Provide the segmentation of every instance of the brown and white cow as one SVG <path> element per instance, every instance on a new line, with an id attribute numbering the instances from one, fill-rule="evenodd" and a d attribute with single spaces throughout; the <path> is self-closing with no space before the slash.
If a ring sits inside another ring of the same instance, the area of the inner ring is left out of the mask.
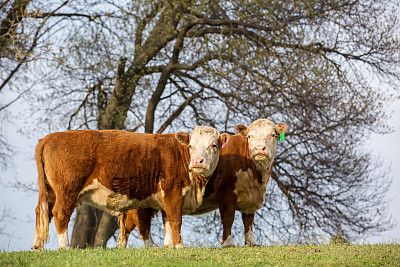
<path id="1" fill-rule="evenodd" d="M 175 134 L 152 134 L 132 133 L 115 130 L 105 130 L 97 131 L 89 130 L 52 133 L 40 140 L 36 150 L 36 159 L 38 171 L 39 195 L 39 202 L 36 209 L 36 225 L 33 249 L 42 250 L 47 239 L 50 220 L 54 216 L 58 239 L 59 249 L 69 247 L 67 229 L 71 214 L 78 203 L 84 202 L 117 215 L 121 212 L 136 208 L 147 207 L 164 210 L 171 224 L 174 247 L 182 247 L 181 237 L 182 209 L 189 196 L 193 198 L 190 202 L 194 211 L 201 202 L 206 184 L 216 167 L 219 159 L 220 149 L 229 139 L 229 134 L 220 134 L 215 128 L 200 126 L 194 129 L 190 134 L 182 132 Z"/>
<path id="2" fill-rule="evenodd" d="M 269 180 L 276 151 L 277 142 L 281 133 L 287 131 L 287 126 L 282 123 L 276 125 L 272 122 L 266 119 L 260 119 L 251 123 L 249 127 L 239 125 L 235 127 L 238 135 L 231 136 L 229 144 L 221 151 L 219 163 L 216 169 L 208 182 L 202 204 L 196 211 L 190 213 L 190 215 L 197 215 L 209 212 L 219 208 L 223 226 L 223 246 L 228 247 L 235 246 L 231 234 L 231 229 L 234 219 L 235 210 L 241 211 L 245 232 L 245 243 L 250 246 L 258 246 L 252 231 L 255 212 L 262 207 L 264 200 L 267 185 Z M 144 240 L 150 240 L 151 242 L 144 242 L 146 246 L 152 245 L 152 241 L 150 233 L 151 218 L 153 214 L 150 209 L 145 211 L 135 210 L 131 210 L 120 216 L 120 233 L 117 246 L 125 246 L 130 233 L 134 228 L 136 224 L 143 239 Z M 172 246 L 172 240 L 171 229 L 168 221 L 163 214 L 165 233 L 164 246 Z"/>

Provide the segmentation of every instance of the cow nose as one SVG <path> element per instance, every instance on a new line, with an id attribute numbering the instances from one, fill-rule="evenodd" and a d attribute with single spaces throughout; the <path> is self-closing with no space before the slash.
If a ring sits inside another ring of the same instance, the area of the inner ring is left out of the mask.
<path id="1" fill-rule="evenodd" d="M 202 167 L 204 162 L 204 158 L 193 158 L 192 161 L 192 166 L 195 167 Z"/>
<path id="2" fill-rule="evenodd" d="M 265 152 L 266 148 L 266 146 L 264 145 L 258 145 L 254 148 L 255 152 Z"/>

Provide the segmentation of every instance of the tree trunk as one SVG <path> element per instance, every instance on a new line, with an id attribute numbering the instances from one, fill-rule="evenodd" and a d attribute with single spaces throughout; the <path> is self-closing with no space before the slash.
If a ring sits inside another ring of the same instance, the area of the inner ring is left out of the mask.
<path id="1" fill-rule="evenodd" d="M 119 228 L 117 222 L 117 217 L 113 216 L 110 214 L 85 204 L 77 210 L 74 227 L 71 240 L 71 246 L 81 248 L 92 247 L 96 247 L 100 246 L 105 247 L 109 239 L 115 232 Z M 124 124 L 136 85 L 139 79 L 137 75 L 134 78 L 130 79 L 131 84 L 127 82 L 127 76 L 132 74 L 126 74 L 124 70 L 126 60 L 122 59 L 118 67 L 117 80 L 114 91 L 108 100 L 106 106 L 99 106 L 99 112 L 100 110 L 98 128 L 101 129 L 124 129 Z"/>
<path id="2" fill-rule="evenodd" d="M 162 12 L 153 30 L 141 48 L 136 51 L 134 60 L 131 66 L 126 71 L 126 59 L 122 58 L 118 65 L 116 83 L 113 91 L 105 106 L 99 106 L 98 129 L 124 129 L 127 116 L 138 81 L 144 75 L 143 70 L 146 65 L 157 53 L 167 43 L 176 37 L 176 28 L 181 17 L 176 15 L 177 9 L 171 6 L 169 10 L 167 9 Z M 108 240 L 118 228 L 116 217 L 112 219 L 112 215 L 97 210 L 96 213 L 101 213 L 99 221 L 95 222 L 95 216 L 88 216 L 86 209 L 90 212 L 89 208 L 82 208 L 82 211 L 78 211 L 76 216 L 74 228 L 72 235 L 73 245 L 77 245 L 82 248 L 88 246 L 105 246 Z M 147 114 L 145 126 L 146 132 L 153 132 L 154 116 L 154 111 L 159 101 L 167 80 L 171 70 L 169 69 L 163 73 L 163 79 L 160 81 L 152 100 L 149 105 L 153 103 L 154 105 Z M 136 38 L 141 39 L 141 34 L 138 30 Z M 177 55 L 172 60 L 176 61 Z"/>
<path id="3" fill-rule="evenodd" d="M 99 224 L 98 223 L 96 234 L 94 238 L 93 245 L 95 247 L 106 247 L 107 241 L 113 236 L 115 232 L 118 228 L 117 217 L 110 214 L 106 212 L 102 212 L 102 215 Z"/>
<path id="4" fill-rule="evenodd" d="M 78 248 L 85 248 L 89 246 L 93 246 L 93 241 L 95 237 L 97 226 L 99 223 L 99 219 L 102 215 L 102 211 L 95 208 L 86 204 L 83 204 L 76 209 L 77 212 L 74 224 L 71 240 L 71 247 Z"/>

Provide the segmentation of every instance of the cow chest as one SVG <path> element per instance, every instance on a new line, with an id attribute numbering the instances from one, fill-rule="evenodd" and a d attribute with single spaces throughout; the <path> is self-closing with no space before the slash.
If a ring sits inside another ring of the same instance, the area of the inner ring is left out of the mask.
<path id="1" fill-rule="evenodd" d="M 235 174 L 237 179 L 234 185 L 234 192 L 237 197 L 237 205 L 236 209 L 246 214 L 250 214 L 261 208 L 264 202 L 266 192 L 266 188 L 269 180 L 269 176 L 266 172 L 262 174 L 261 184 L 256 178 L 253 170 L 249 168 L 250 169 L 245 170 L 239 169 Z"/>

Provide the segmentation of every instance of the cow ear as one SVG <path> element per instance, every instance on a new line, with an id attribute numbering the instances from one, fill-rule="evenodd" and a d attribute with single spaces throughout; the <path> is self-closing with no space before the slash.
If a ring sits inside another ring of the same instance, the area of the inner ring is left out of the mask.
<path id="1" fill-rule="evenodd" d="M 246 126 L 242 125 L 238 125 L 236 126 L 235 127 L 235 131 L 238 132 L 236 133 L 245 137 L 247 137 L 248 132 L 248 128 Z"/>
<path id="2" fill-rule="evenodd" d="M 179 132 L 175 134 L 175 138 L 182 144 L 187 146 L 188 144 L 189 146 L 190 137 L 188 133 L 184 132 Z"/>
<path id="3" fill-rule="evenodd" d="M 225 147 L 228 142 L 229 144 L 230 139 L 230 135 L 226 133 L 222 133 L 219 138 L 219 141 L 221 145 L 221 148 L 224 148 Z"/>
<path id="4" fill-rule="evenodd" d="M 279 123 L 275 128 L 275 129 L 279 136 L 282 132 L 284 133 L 286 132 L 288 127 L 287 126 L 287 125 L 283 123 Z"/>

